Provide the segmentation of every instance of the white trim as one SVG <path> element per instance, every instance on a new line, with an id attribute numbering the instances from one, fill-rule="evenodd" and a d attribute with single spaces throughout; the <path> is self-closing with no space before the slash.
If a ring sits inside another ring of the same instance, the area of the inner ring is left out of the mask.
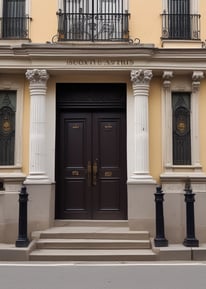
<path id="1" fill-rule="evenodd" d="M 15 129 L 15 157 L 14 166 L 6 166 L 7 168 L 11 168 L 18 171 L 22 166 L 22 118 L 23 98 L 24 91 L 23 90 L 24 86 L 24 82 L 23 77 L 21 80 L 19 77 L 13 78 L 11 81 L 11 77 L 6 77 L 6 76 L 0 80 L 0 90 L 14 90 L 17 92 L 16 95 L 17 102 L 16 105 L 15 124 L 16 124 Z M 0 166 L 0 169 L 6 167 L 4 166 Z"/>

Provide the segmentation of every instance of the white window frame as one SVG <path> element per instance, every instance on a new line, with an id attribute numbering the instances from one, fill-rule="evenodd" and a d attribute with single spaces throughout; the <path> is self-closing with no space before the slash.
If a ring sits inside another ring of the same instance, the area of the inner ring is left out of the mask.
<path id="1" fill-rule="evenodd" d="M 16 91 L 16 103 L 15 124 L 15 144 L 14 161 L 14 165 L 8 165 L 0 166 L 0 169 L 9 169 L 11 168 L 18 171 L 22 168 L 22 130 L 23 112 L 22 114 L 23 106 L 24 84 L 24 80 L 19 77 L 17 77 L 11 80 L 11 77 L 5 77 L 1 79 L 0 84 L 0 91 L 10 91 L 8 90 Z"/>
<path id="2" fill-rule="evenodd" d="M 203 77 L 203 72 L 199 71 L 194 71 L 192 76 L 192 80 L 187 76 L 182 76 L 174 77 L 172 71 L 166 71 L 163 75 L 162 103 L 162 120 L 163 128 L 162 126 L 163 135 L 163 166 L 165 172 L 171 172 L 178 168 L 186 169 L 188 168 L 194 171 L 200 171 L 201 169 L 200 161 L 199 157 L 200 153 L 199 148 L 199 121 L 198 117 L 199 111 L 199 91 L 200 81 Z M 190 119 L 191 131 L 191 165 L 183 165 L 179 166 L 177 165 L 173 165 L 173 152 L 172 145 L 173 141 L 172 134 L 172 92 L 191 92 L 191 115 Z"/>

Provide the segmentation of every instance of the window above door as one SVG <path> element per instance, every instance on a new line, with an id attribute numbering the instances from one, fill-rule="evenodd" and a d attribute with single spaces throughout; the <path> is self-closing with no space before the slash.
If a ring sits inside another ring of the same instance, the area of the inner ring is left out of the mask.
<path id="1" fill-rule="evenodd" d="M 58 41 L 129 41 L 128 24 L 129 15 L 128 10 L 127 1 L 123 0 L 77 0 L 63 0 L 61 3 L 60 8 L 57 14 L 58 16 Z"/>

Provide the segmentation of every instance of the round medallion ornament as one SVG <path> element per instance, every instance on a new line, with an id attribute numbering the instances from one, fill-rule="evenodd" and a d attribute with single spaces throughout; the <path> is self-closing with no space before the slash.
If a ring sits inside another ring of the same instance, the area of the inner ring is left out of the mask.
<path id="1" fill-rule="evenodd" d="M 11 124 L 8 120 L 4 120 L 3 122 L 2 129 L 4 133 L 9 133 L 11 130 Z"/>

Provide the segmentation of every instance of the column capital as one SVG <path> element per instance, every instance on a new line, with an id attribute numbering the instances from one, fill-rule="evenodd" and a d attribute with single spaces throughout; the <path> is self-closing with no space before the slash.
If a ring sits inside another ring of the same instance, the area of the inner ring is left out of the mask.
<path id="1" fill-rule="evenodd" d="M 171 81 L 173 77 L 173 72 L 171 71 L 164 71 L 163 74 L 162 79 L 163 77 L 163 87 L 166 88 L 170 88 L 171 84 Z"/>
<path id="2" fill-rule="evenodd" d="M 192 91 L 195 93 L 199 91 L 200 85 L 201 80 L 204 78 L 204 73 L 201 71 L 194 71 L 192 77 Z"/>
<path id="3" fill-rule="evenodd" d="M 132 70 L 131 73 L 131 80 L 133 83 L 134 84 L 147 84 L 147 86 L 152 78 L 153 74 L 152 75 L 152 70 L 144 70 L 141 69 L 137 70 Z"/>
<path id="4" fill-rule="evenodd" d="M 49 75 L 45 69 L 33 69 L 31 70 L 27 70 L 25 74 L 27 79 L 31 82 L 29 83 L 35 84 L 46 83 L 49 77 Z"/>

